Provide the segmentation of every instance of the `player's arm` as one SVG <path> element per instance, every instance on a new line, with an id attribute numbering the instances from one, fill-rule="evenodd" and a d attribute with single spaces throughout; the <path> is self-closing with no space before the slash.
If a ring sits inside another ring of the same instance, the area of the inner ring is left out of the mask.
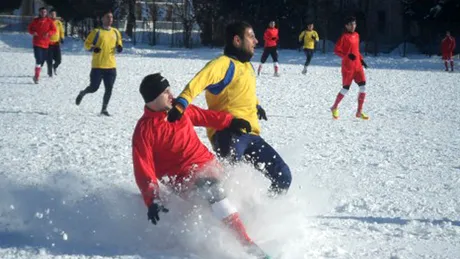
<path id="1" fill-rule="evenodd" d="M 334 49 L 334 53 L 340 57 L 344 58 L 347 54 L 348 53 L 344 53 L 343 46 L 343 36 L 341 36 L 337 42 Z"/>
<path id="2" fill-rule="evenodd" d="M 95 28 L 94 30 L 92 30 L 86 39 L 84 43 L 84 46 L 86 50 L 92 51 L 97 43 L 98 39 L 96 39 L 97 31 Z"/>

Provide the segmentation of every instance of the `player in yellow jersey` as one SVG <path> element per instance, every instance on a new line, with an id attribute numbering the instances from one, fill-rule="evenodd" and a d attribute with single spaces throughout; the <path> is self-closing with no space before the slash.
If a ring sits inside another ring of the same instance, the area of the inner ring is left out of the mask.
<path id="1" fill-rule="evenodd" d="M 93 93 L 98 90 L 102 79 L 104 82 L 105 92 L 103 97 L 103 101 L 101 115 L 110 116 L 107 110 L 107 108 L 112 92 L 113 87 L 116 77 L 116 67 L 115 52 L 121 53 L 123 49 L 121 35 L 119 31 L 111 26 L 113 22 L 113 15 L 111 11 L 107 11 L 102 18 L 102 27 L 92 30 L 86 39 L 84 45 L 86 49 L 93 52 L 92 57 L 92 67 L 90 75 L 90 85 L 80 92 L 76 99 L 76 104 L 79 106 L 83 98 L 87 93 Z"/>
<path id="2" fill-rule="evenodd" d="M 241 118 L 249 122 L 251 126 L 251 131 L 235 134 L 227 130 L 217 131 L 209 127 L 207 132 L 215 152 L 222 157 L 228 157 L 235 161 L 239 161 L 245 159 L 252 163 L 271 180 L 270 192 L 274 194 L 283 193 L 287 191 L 291 183 L 291 173 L 288 166 L 274 148 L 269 145 L 260 135 L 259 119 L 267 119 L 265 111 L 259 104 L 256 94 L 256 77 L 254 69 L 250 61 L 254 53 L 257 42 L 252 26 L 244 22 L 235 22 L 228 25 L 226 29 L 224 54 L 210 61 L 188 84 L 175 101 L 173 107 L 168 113 L 168 121 L 173 122 L 180 120 L 184 111 L 194 98 L 202 92 L 206 90 L 206 99 L 209 110 L 230 112 L 235 118 Z"/>
<path id="3" fill-rule="evenodd" d="M 299 36 L 299 42 L 303 42 L 303 50 L 306 57 L 306 59 L 302 73 L 302 74 L 306 74 L 307 72 L 307 68 L 309 65 L 313 56 L 315 48 L 315 43 L 319 42 L 319 37 L 317 32 L 314 29 L 313 31 L 314 25 L 311 21 L 307 25 L 307 29 L 301 32 Z"/>
<path id="4" fill-rule="evenodd" d="M 48 54 L 46 62 L 47 62 L 47 71 L 49 76 L 52 77 L 54 70 L 54 75 L 57 75 L 56 71 L 61 62 L 61 49 L 60 44 L 64 44 L 64 28 L 62 22 L 57 18 L 57 14 L 55 9 L 51 9 L 49 15 L 53 21 L 56 28 L 56 32 L 50 36 L 50 42 L 48 50 Z M 52 63 L 54 59 L 54 64 Z"/>

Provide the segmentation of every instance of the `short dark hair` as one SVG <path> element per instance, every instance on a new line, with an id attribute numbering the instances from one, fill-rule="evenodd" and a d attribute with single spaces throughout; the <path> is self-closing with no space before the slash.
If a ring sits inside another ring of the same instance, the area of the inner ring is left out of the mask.
<path id="1" fill-rule="evenodd" d="M 40 6 L 39 11 L 44 10 L 46 10 L 46 7 L 41 7 Z"/>
<path id="2" fill-rule="evenodd" d="M 49 12 L 51 13 L 52 12 L 56 12 L 56 11 L 53 7 L 52 10 L 51 8 Z"/>
<path id="3" fill-rule="evenodd" d="M 230 46 L 233 44 L 233 39 L 235 35 L 236 35 L 243 39 L 244 38 L 244 34 L 247 28 L 252 28 L 252 26 L 248 23 L 244 21 L 236 21 L 238 22 L 233 22 L 229 24 L 226 26 L 225 37 L 225 45 Z"/>
<path id="4" fill-rule="evenodd" d="M 344 23 L 345 25 L 348 24 L 352 22 L 356 22 L 356 17 L 352 16 L 348 16 L 344 19 Z"/>

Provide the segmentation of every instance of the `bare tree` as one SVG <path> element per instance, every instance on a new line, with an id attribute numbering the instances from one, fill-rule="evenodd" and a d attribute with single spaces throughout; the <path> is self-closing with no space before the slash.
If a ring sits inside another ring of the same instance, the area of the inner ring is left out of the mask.
<path id="1" fill-rule="evenodd" d="M 183 3 L 174 3 L 174 7 L 173 11 L 175 15 L 179 18 L 182 24 L 183 30 L 183 42 L 185 47 L 187 48 L 191 48 L 192 46 L 192 41 L 191 43 L 192 36 L 192 32 L 193 26 L 196 20 L 196 18 L 193 9 L 192 1 L 190 0 L 184 0 Z"/>

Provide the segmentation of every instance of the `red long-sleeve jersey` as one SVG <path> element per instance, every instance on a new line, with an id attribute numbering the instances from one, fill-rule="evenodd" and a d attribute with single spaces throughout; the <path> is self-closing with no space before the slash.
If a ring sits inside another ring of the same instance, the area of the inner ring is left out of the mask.
<path id="1" fill-rule="evenodd" d="M 337 42 L 334 49 L 334 53 L 342 58 L 342 68 L 349 68 L 362 69 L 361 58 L 362 60 L 362 56 L 360 53 L 359 46 L 360 40 L 358 32 L 344 32 Z M 357 57 L 354 61 L 347 57 L 351 52 L 353 54 Z"/>
<path id="2" fill-rule="evenodd" d="M 264 47 L 272 47 L 277 46 L 277 43 L 279 39 L 278 33 L 278 29 L 276 28 L 267 28 L 264 33 L 264 38 L 265 44 L 264 42 Z"/>
<path id="3" fill-rule="evenodd" d="M 57 30 L 53 20 L 51 18 L 47 17 L 37 17 L 32 20 L 28 27 L 28 32 L 34 36 L 33 39 L 33 45 L 39 47 L 43 48 L 47 48 L 49 47 L 50 39 L 51 36 L 56 33 Z M 38 35 L 34 35 L 36 33 Z"/>
<path id="4" fill-rule="evenodd" d="M 451 53 L 455 50 L 456 44 L 455 38 L 451 36 L 447 36 L 442 40 L 441 45 L 441 50 L 443 54 Z"/>
<path id="5" fill-rule="evenodd" d="M 233 118 L 231 114 L 222 112 L 201 109 L 193 105 L 189 105 L 185 111 L 183 117 L 179 120 L 173 123 L 167 122 L 167 112 L 155 112 L 145 107 L 144 114 L 138 121 L 134 131 L 132 142 L 132 150 L 134 173 L 137 184 L 143 196 L 145 204 L 149 206 L 154 199 L 158 198 L 158 180 L 166 176 L 174 180 L 175 185 L 183 183 L 184 178 L 192 177 L 193 172 L 199 171 L 199 169 L 216 158 L 200 140 L 193 126 L 209 127 L 221 130 L 229 126 Z"/>

